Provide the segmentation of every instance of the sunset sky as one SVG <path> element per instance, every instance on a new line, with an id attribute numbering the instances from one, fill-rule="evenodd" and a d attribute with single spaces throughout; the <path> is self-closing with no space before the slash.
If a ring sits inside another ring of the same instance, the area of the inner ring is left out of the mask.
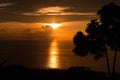
<path id="1" fill-rule="evenodd" d="M 118 4 L 120 4 L 120 1 L 118 0 L 0 0 L 0 38 L 1 40 L 8 39 L 33 39 L 38 40 L 42 38 L 42 39 L 55 38 L 62 40 L 64 39 L 71 40 L 72 40 L 72 38 L 78 30 L 79 31 L 84 31 L 85 28 L 88 22 L 92 19 L 94 19 L 98 17 L 96 14 L 97 10 L 98 10 L 104 5 L 111 1 L 113 1 L 117 3 Z M 45 24 L 55 23 L 61 24 L 58 28 L 54 29 L 51 29 L 50 26 L 46 26 Z"/>
<path id="2" fill-rule="evenodd" d="M 73 66 L 86 66 L 96 70 L 105 71 L 106 73 L 107 69 L 105 59 L 104 57 L 99 60 L 98 62 L 93 59 L 93 56 L 89 55 L 85 58 L 75 55 L 72 51 L 75 46 L 73 44 L 73 38 L 77 31 L 81 31 L 85 33 L 85 28 L 86 30 L 87 25 L 90 21 L 90 20 L 98 18 L 99 20 L 99 16 L 97 15 L 97 11 L 99 10 L 105 5 L 112 1 L 119 5 L 120 5 L 120 0 L 0 0 L 0 63 L 6 61 L 5 65 L 6 64 L 20 64 L 25 66 L 38 68 L 39 66 L 46 67 L 46 63 L 48 68 L 62 68 L 66 67 L 67 68 Z M 116 66 L 117 71 L 120 72 L 120 62 L 119 64 L 120 55 L 118 55 L 118 60 Z M 110 53 L 109 57 L 110 61 L 110 66 L 112 66 L 113 54 L 114 56 L 113 52 L 108 52 Z"/>

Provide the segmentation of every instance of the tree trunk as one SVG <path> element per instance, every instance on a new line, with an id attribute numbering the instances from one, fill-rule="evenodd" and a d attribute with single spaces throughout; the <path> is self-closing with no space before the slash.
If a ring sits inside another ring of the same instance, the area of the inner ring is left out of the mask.
<path id="1" fill-rule="evenodd" d="M 116 73 L 115 68 L 116 64 L 117 52 L 117 48 L 116 46 L 115 51 L 113 62 L 112 73 L 113 78 L 115 75 L 115 71 Z"/>
<path id="2" fill-rule="evenodd" d="M 108 72 L 109 78 L 111 75 L 110 66 L 109 62 L 108 53 L 106 50 L 106 60 Z"/>

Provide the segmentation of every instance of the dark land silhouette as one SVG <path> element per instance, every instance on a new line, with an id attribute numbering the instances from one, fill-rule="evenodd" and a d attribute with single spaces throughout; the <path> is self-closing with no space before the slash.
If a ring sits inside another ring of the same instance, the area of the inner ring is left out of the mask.
<path id="1" fill-rule="evenodd" d="M 37 69 L 25 68 L 24 66 L 18 65 L 11 65 L 7 66 L 1 66 L 0 69 L 0 80 L 4 80 L 8 79 L 13 80 L 106 80 L 107 78 L 105 74 L 101 72 L 96 72 L 91 70 L 87 67 L 72 67 L 68 69 Z"/>

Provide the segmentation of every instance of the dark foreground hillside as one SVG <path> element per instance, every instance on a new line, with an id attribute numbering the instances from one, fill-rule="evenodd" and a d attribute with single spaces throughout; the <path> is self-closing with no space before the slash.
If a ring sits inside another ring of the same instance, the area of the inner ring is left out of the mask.
<path id="1" fill-rule="evenodd" d="M 64 70 L 60 69 L 32 69 L 26 68 L 22 66 L 15 65 L 12 65 L 8 66 L 0 67 L 0 80 L 108 80 L 108 79 L 105 74 L 101 73 L 102 72 L 97 72 L 93 71 L 88 68 L 84 67 L 72 67 L 68 69 Z M 118 79 L 119 80 L 120 78 Z"/>

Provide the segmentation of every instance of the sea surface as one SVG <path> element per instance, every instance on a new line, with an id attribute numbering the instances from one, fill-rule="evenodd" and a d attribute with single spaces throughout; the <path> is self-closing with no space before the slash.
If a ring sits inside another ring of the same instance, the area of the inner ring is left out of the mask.
<path id="1" fill-rule="evenodd" d="M 26 67 L 33 68 L 45 68 L 43 69 L 51 68 L 66 69 L 71 67 L 75 67 L 84 66 L 89 67 L 94 70 L 100 71 L 104 71 L 107 72 L 106 63 L 104 58 L 101 59 L 97 61 L 95 61 L 91 55 L 89 55 L 86 57 L 81 57 L 77 55 L 75 55 L 72 51 L 72 50 L 74 47 L 73 42 L 71 41 L 66 41 L 48 40 L 41 40 L 43 41 L 35 40 L 0 40 L 0 65 L 9 65 L 11 64 L 22 65 Z M 119 67 L 118 65 L 117 67 Z"/>

